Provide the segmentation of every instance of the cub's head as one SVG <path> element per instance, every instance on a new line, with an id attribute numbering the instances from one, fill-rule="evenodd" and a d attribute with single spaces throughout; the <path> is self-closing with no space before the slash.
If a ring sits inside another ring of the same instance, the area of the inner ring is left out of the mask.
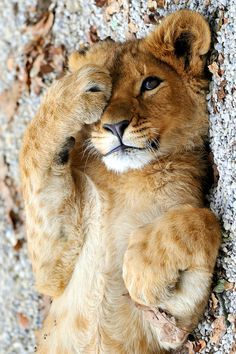
<path id="1" fill-rule="evenodd" d="M 141 169 L 147 164 L 163 156 L 182 152 L 198 148 L 203 145 L 203 140 L 207 133 L 207 117 L 205 99 L 205 91 L 207 84 L 205 77 L 205 57 L 210 47 L 210 33 L 208 25 L 201 15 L 187 10 L 182 10 L 169 16 L 146 38 L 121 44 L 110 41 L 101 42 L 84 54 L 75 53 L 70 59 L 69 64 L 71 71 L 76 70 L 85 64 L 96 64 L 107 68 L 112 78 L 112 95 L 100 121 L 91 127 L 91 144 L 99 153 L 108 169 L 121 173 L 131 169 Z"/>

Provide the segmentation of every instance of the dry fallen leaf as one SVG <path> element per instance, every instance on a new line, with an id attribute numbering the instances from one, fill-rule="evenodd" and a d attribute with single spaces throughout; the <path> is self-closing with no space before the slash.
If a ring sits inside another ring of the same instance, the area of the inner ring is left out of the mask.
<path id="1" fill-rule="evenodd" d="M 195 339 L 197 340 L 188 340 L 183 346 L 181 350 L 180 348 L 180 353 L 177 351 L 178 354 L 193 354 L 197 353 L 202 352 L 202 350 L 206 347 L 206 343 L 205 341 L 200 339 L 201 340 Z M 187 348 L 187 353 L 186 351 Z"/>
<path id="2" fill-rule="evenodd" d="M 215 62 L 214 62 L 208 66 L 209 71 L 215 76 L 215 77 L 220 78 L 219 73 L 219 67 L 217 63 Z"/>
<path id="3" fill-rule="evenodd" d="M 213 173 L 213 185 L 216 186 L 217 186 L 219 178 L 219 173 L 218 168 L 216 164 L 214 164 L 212 165 Z"/>
<path id="4" fill-rule="evenodd" d="M 214 293 L 212 293 L 211 296 L 211 302 L 210 306 L 213 311 L 215 311 L 217 309 L 218 305 L 218 301 Z"/>
<path id="5" fill-rule="evenodd" d="M 150 10 L 148 11 L 154 12 L 157 8 L 157 1 L 149 0 L 147 2 L 147 8 Z"/>
<path id="6" fill-rule="evenodd" d="M 146 14 L 143 16 L 143 20 L 145 24 L 150 24 L 151 22 L 151 20 L 148 14 Z"/>
<path id="7" fill-rule="evenodd" d="M 3 156 L 0 156 L 0 186 L 1 196 L 4 202 L 5 208 L 6 217 L 8 218 L 9 224 L 11 224 L 13 229 L 15 230 L 23 224 L 23 217 L 20 212 L 21 208 L 21 200 L 19 191 L 19 187 L 15 185 L 15 183 L 12 178 L 9 177 L 8 172 L 8 166 L 5 162 Z M 17 242 L 16 239 L 14 244 L 15 246 Z"/>
<path id="8" fill-rule="evenodd" d="M 200 353 L 206 346 L 206 342 L 205 341 L 200 339 L 198 342 L 200 347 L 199 350 Z"/>
<path id="9" fill-rule="evenodd" d="M 214 320 L 212 324 L 212 330 L 213 328 L 212 335 L 210 338 L 211 342 L 216 344 L 220 342 L 221 338 L 222 338 L 226 331 L 226 327 L 225 318 L 224 316 L 220 316 Z"/>
<path id="10" fill-rule="evenodd" d="M 194 347 L 194 346 L 193 342 L 189 341 L 187 341 L 186 345 L 185 343 L 185 347 L 188 351 L 188 354 L 195 354 Z"/>
<path id="11" fill-rule="evenodd" d="M 229 354 L 235 354 L 236 352 L 236 344 L 235 342 L 232 346 L 231 350 Z"/>
<path id="12" fill-rule="evenodd" d="M 225 87 L 221 87 L 218 91 L 217 93 L 217 97 L 219 101 L 223 101 L 226 95 L 224 88 Z"/>
<path id="13" fill-rule="evenodd" d="M 99 41 L 99 38 L 97 32 L 97 28 L 95 26 L 91 26 L 90 28 L 89 35 L 89 39 L 90 43 L 95 43 Z"/>
<path id="14" fill-rule="evenodd" d="M 35 78 L 39 74 L 42 63 L 44 59 L 44 53 L 42 53 L 38 55 L 34 61 L 32 67 L 30 71 L 30 76 L 31 78 Z"/>
<path id="15" fill-rule="evenodd" d="M 24 242 L 24 240 L 22 239 L 17 239 L 16 244 L 13 246 L 14 250 L 18 252 L 22 247 Z"/>
<path id="16" fill-rule="evenodd" d="M 24 49 L 25 59 L 25 68 L 19 72 L 19 77 L 25 84 L 29 91 L 33 91 L 35 94 L 39 95 L 45 86 L 44 81 L 44 76 L 54 71 L 58 76 L 63 72 L 65 60 L 65 50 L 64 46 L 54 47 L 51 40 L 51 35 L 48 34 L 45 38 L 40 37 L 31 41 Z"/>
<path id="17" fill-rule="evenodd" d="M 9 56 L 7 60 L 7 64 L 6 62 L 7 68 L 10 72 L 11 71 L 15 68 L 16 64 L 15 58 L 13 56 Z"/>
<path id="18" fill-rule="evenodd" d="M 35 24 L 27 27 L 26 32 L 30 32 L 33 36 L 37 38 L 46 36 L 49 32 L 50 31 L 53 24 L 54 18 L 54 14 L 51 12 L 46 12 L 41 19 Z"/>
<path id="19" fill-rule="evenodd" d="M 224 57 L 222 53 L 219 53 L 218 58 L 218 60 L 219 64 L 223 64 L 224 62 Z"/>
<path id="20" fill-rule="evenodd" d="M 20 71 L 19 76 L 21 80 L 30 92 L 31 88 L 32 81 L 36 79 L 39 73 L 42 60 L 43 62 L 44 56 L 43 50 L 44 42 L 45 44 L 44 39 L 40 38 L 39 39 L 34 41 L 34 40 L 27 44 L 24 49 L 25 59 L 25 65 L 24 70 Z"/>
<path id="21" fill-rule="evenodd" d="M 9 211 L 13 209 L 14 207 L 14 203 L 11 195 L 9 190 L 3 181 L 0 181 L 1 198 L 3 198 L 5 207 L 6 209 L 6 215 L 9 215 Z"/>
<path id="22" fill-rule="evenodd" d="M 35 59 L 35 57 L 43 52 L 42 49 L 42 48 L 44 41 L 43 39 L 38 39 L 40 40 L 34 40 L 26 44 L 24 48 L 24 52 L 25 56 L 33 56 Z"/>
<path id="23" fill-rule="evenodd" d="M 107 4 L 107 0 L 95 0 L 95 3 L 97 7 L 102 7 Z"/>
<path id="24" fill-rule="evenodd" d="M 212 168 L 213 176 L 213 181 L 212 181 L 214 186 L 217 186 L 219 178 L 219 173 L 218 168 L 214 161 L 214 156 L 212 152 L 209 152 L 208 157 L 209 164 Z"/>
<path id="25" fill-rule="evenodd" d="M 136 33 L 138 30 L 138 26 L 135 24 L 131 22 L 128 24 L 129 30 L 131 33 Z"/>
<path id="26" fill-rule="evenodd" d="M 165 0 L 157 0 L 157 7 L 162 8 L 166 7 L 165 6 Z"/>
<path id="27" fill-rule="evenodd" d="M 41 77 L 35 77 L 33 81 L 31 83 L 31 91 L 33 91 L 36 95 L 40 95 L 42 91 L 43 88 L 46 88 L 46 86 Z"/>
<path id="28" fill-rule="evenodd" d="M 9 211 L 8 215 L 10 219 L 14 230 L 18 229 L 22 224 L 22 220 L 20 215 L 19 214 L 18 210 L 16 210 L 13 208 Z"/>
<path id="29" fill-rule="evenodd" d="M 27 329 L 29 326 L 30 322 L 27 316 L 22 313 L 17 313 L 17 318 L 20 325 L 22 327 L 25 329 Z"/>
<path id="30" fill-rule="evenodd" d="M 154 326 L 159 327 L 159 337 L 161 341 L 165 342 L 174 343 L 172 344 L 183 342 L 187 337 L 189 333 L 185 330 L 178 327 L 177 326 L 176 321 L 174 317 L 155 307 L 150 307 L 141 305 L 136 303 L 136 305 L 139 309 L 143 310 L 144 318 L 151 322 Z"/>
<path id="31" fill-rule="evenodd" d="M 105 14 L 108 20 L 113 14 L 114 14 L 119 12 L 120 10 L 120 6 L 118 1 L 114 0 L 108 0 L 108 6 L 106 7 Z"/>
<path id="32" fill-rule="evenodd" d="M 3 91 L 0 95 L 0 105 L 3 112 L 6 116 L 8 120 L 11 120 L 15 113 L 16 112 L 18 99 L 20 98 L 21 92 L 21 84 L 19 81 L 15 81 L 10 89 L 8 90 Z"/>
<path id="33" fill-rule="evenodd" d="M 63 71 L 65 63 L 65 53 L 63 48 L 62 47 L 58 47 L 56 48 L 52 48 L 52 50 L 50 52 L 51 58 L 52 60 L 50 64 L 51 64 L 55 71 L 57 73 L 61 74 Z"/>
<path id="34" fill-rule="evenodd" d="M 155 24 L 155 25 L 161 22 L 162 16 L 161 16 L 157 13 L 153 14 L 155 13 L 152 13 L 148 15 L 144 15 L 144 22 L 147 24 Z"/>
<path id="35" fill-rule="evenodd" d="M 224 285 L 224 289 L 227 291 L 231 291 L 235 289 L 236 289 L 236 284 L 234 283 L 225 281 Z"/>
<path id="36" fill-rule="evenodd" d="M 219 111 L 217 107 L 215 99 L 214 99 L 212 95 L 211 100 L 211 104 L 213 108 L 213 110 L 215 114 L 219 113 Z"/>
<path id="37" fill-rule="evenodd" d="M 42 63 L 40 67 L 40 74 L 45 75 L 43 74 L 48 74 L 54 71 L 52 66 L 48 63 Z"/>
<path id="38" fill-rule="evenodd" d="M 229 314 L 227 318 L 227 319 L 232 325 L 232 329 L 233 333 L 236 333 L 236 314 Z"/>

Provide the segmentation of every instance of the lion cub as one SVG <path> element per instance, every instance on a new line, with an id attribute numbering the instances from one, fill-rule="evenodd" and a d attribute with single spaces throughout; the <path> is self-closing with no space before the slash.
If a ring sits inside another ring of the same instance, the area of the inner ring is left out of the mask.
<path id="1" fill-rule="evenodd" d="M 38 291 L 53 297 L 53 302 L 39 339 L 38 352 L 42 354 L 105 353 L 124 354 L 165 353 L 180 346 L 198 322 L 207 303 L 213 270 L 220 242 L 220 229 L 214 214 L 204 207 L 204 185 L 207 175 L 207 165 L 204 150 L 204 143 L 208 127 L 205 93 L 207 81 L 204 75 L 205 57 L 210 45 L 210 29 L 201 15 L 187 10 L 182 10 L 167 17 L 147 38 L 123 43 L 101 42 L 84 54 L 74 53 L 69 60 L 69 72 L 49 89 L 36 116 L 29 125 L 25 134 L 20 159 L 22 182 L 26 213 L 28 244 Z"/>

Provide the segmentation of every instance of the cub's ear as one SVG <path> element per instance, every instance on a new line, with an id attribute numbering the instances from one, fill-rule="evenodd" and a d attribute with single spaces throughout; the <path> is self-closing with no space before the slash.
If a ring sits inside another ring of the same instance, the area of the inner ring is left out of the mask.
<path id="1" fill-rule="evenodd" d="M 85 55 L 86 51 L 80 51 L 78 52 L 73 52 L 68 58 L 68 68 L 71 73 L 76 71 L 80 69 L 83 65 L 85 65 L 87 61 L 85 57 Z"/>
<path id="2" fill-rule="evenodd" d="M 166 17 L 153 33 L 146 38 L 145 43 L 148 47 L 148 50 L 159 59 L 171 65 L 179 74 L 187 73 L 192 76 L 202 76 L 204 71 L 205 61 L 205 56 L 210 48 L 211 36 L 209 26 L 203 16 L 198 13 L 188 10 L 181 10 Z"/>

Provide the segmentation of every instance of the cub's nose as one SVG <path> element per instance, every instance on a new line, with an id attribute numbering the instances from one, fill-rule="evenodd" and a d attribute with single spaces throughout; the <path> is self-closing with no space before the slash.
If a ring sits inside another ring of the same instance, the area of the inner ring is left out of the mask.
<path id="1" fill-rule="evenodd" d="M 114 124 L 104 124 L 103 127 L 105 130 L 109 131 L 114 135 L 116 136 L 121 140 L 125 130 L 128 126 L 129 125 L 129 121 L 128 120 L 124 120 L 119 122 L 118 122 Z"/>

